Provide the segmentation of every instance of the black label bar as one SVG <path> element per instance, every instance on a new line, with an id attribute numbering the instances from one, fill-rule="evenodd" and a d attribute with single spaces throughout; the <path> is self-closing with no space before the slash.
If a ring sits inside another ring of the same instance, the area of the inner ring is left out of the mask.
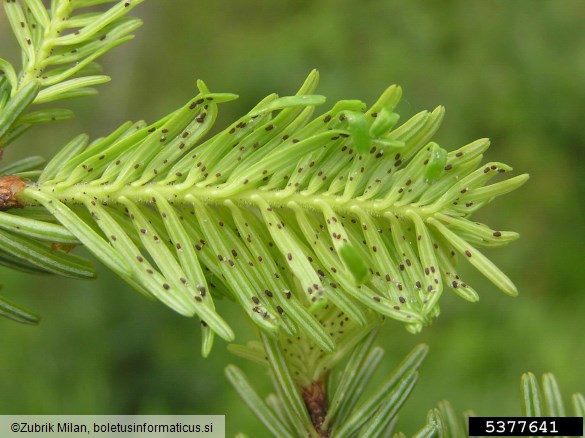
<path id="1" fill-rule="evenodd" d="M 583 417 L 469 417 L 469 436 L 565 436 L 583 436 Z"/>

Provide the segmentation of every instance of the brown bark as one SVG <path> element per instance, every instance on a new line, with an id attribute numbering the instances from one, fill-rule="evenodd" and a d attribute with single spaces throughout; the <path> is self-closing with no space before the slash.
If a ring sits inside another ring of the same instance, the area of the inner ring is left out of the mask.
<path id="1" fill-rule="evenodd" d="M 5 211 L 15 207 L 22 208 L 23 206 L 16 197 L 18 193 L 26 187 L 26 185 L 19 177 L 11 175 L 0 176 L 0 211 Z"/>
<path id="2" fill-rule="evenodd" d="M 312 422 L 320 437 L 327 438 L 331 435 L 329 430 L 322 431 L 321 429 L 327 413 L 328 406 L 325 388 L 323 380 L 318 380 L 301 389 L 303 399 L 310 415 Z"/>

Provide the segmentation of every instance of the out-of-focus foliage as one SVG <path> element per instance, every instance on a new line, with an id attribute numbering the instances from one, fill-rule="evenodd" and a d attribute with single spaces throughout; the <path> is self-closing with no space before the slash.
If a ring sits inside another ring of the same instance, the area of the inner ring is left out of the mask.
<path id="1" fill-rule="evenodd" d="M 432 328 L 417 336 L 407 335 L 398 323 L 387 322 L 380 337 L 389 358 L 380 365 L 387 371 L 417 343 L 428 343 L 430 350 L 417 386 L 402 413 L 399 429 L 412 434 L 420 425 L 421 416 L 442 399 L 450 399 L 457 413 L 471 407 L 480 415 L 520 415 L 517 380 L 525 370 L 554 372 L 564 393 L 583 391 L 584 332 L 585 287 L 580 276 L 584 257 L 585 129 L 581 120 L 585 98 L 585 34 L 582 30 L 583 8 L 582 1 L 484 0 L 438 2 L 379 1 L 216 1 L 175 0 L 146 2 L 133 12 L 146 22 L 135 40 L 102 60 L 113 80 L 97 97 L 71 101 L 78 118 L 60 125 L 43 127 L 16 140 L 22 146 L 5 151 L 4 160 L 35 153 L 49 157 L 74 135 L 85 131 L 95 137 L 109 132 L 124 120 L 142 118 L 152 121 L 167 113 L 193 94 L 196 78 L 203 78 L 213 89 L 236 92 L 242 99 L 225 106 L 218 122 L 233 120 L 270 92 L 289 95 L 312 68 L 321 70 L 320 92 L 333 100 L 356 97 L 370 103 L 389 83 L 401 84 L 408 99 L 397 108 L 405 118 L 422 108 L 444 105 L 447 112 L 436 142 L 448 149 L 485 135 L 493 141 L 487 158 L 512 163 L 518 173 L 531 173 L 530 185 L 498 201 L 498 208 L 478 215 L 477 220 L 521 231 L 521 240 L 492 258 L 513 278 L 521 294 L 515 300 L 493 292 L 495 287 L 468 268 L 467 276 L 482 297 L 473 307 L 450 296 L 442 306 L 442 316 Z M 12 396 L 0 398 L 1 413 L 227 413 L 228 432 L 244 430 L 251 436 L 262 430 L 223 376 L 223 364 L 235 360 L 218 344 L 209 359 L 201 359 L 198 332 L 192 320 L 180 317 L 158 304 L 148 302 L 103 270 L 98 281 L 84 282 L 15 273 L 1 269 L 4 296 L 44 315 L 40 327 L 21 326 L 1 319 L 0 393 Z M 4 16 L 0 16 L 0 44 L 6 56 L 12 42 Z M 241 320 L 240 309 L 221 303 L 222 310 L 233 313 L 231 321 Z M 257 375 L 260 369 L 243 361 L 237 365 Z M 246 324 L 233 328 L 244 336 Z M 9 60 L 17 60 L 15 47 Z"/>

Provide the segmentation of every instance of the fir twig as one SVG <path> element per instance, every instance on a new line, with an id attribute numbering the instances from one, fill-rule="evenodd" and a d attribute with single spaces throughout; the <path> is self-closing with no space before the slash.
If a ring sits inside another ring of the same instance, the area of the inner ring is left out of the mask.
<path id="1" fill-rule="evenodd" d="M 365 314 L 370 311 L 402 321 L 415 333 L 439 313 L 438 303 L 444 284 L 463 297 L 475 302 L 478 294 L 460 279 L 455 269 L 457 251 L 508 294 L 517 293 L 513 283 L 477 248 L 503 245 L 518 237 L 516 233 L 493 230 L 469 220 L 471 214 L 495 197 L 521 185 L 527 178 L 526 174 L 486 186 L 488 181 L 511 168 L 499 162 L 478 166 L 489 142 L 479 140 L 450 153 L 429 142 L 439 125 L 444 111 L 422 112 L 398 127 L 394 109 L 401 95 L 400 87 L 391 86 L 369 110 L 360 101 L 341 101 L 323 115 L 310 120 L 315 106 L 325 99 L 313 94 L 319 76 L 313 71 L 295 97 L 269 96 L 220 134 L 204 139 L 216 117 L 219 103 L 234 99 L 234 94 L 211 93 L 200 80 L 200 94 L 178 110 L 152 125 L 127 123 L 107 137 L 88 145 L 84 136 L 73 140 L 45 169 L 36 185 L 31 185 L 18 196 L 29 205 L 42 204 L 95 255 L 143 293 L 154 296 L 184 315 L 197 314 L 210 328 L 228 341 L 233 336 L 227 324 L 215 313 L 213 299 L 215 286 L 207 278 L 218 279 L 259 326 L 268 331 L 304 332 L 325 351 L 333 350 L 332 337 L 318 325 L 313 313 L 331 303 L 358 326 L 365 326 Z"/>

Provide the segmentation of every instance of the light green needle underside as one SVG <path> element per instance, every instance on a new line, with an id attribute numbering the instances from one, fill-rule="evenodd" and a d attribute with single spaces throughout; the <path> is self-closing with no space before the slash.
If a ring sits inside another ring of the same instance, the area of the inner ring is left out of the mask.
<path id="1" fill-rule="evenodd" d="M 227 292 L 259 327 L 270 333 L 304 334 L 324 351 L 333 351 L 337 337 L 322 329 L 317 313 L 333 305 L 359 327 L 367 326 L 365 315 L 371 312 L 404 322 L 408 330 L 416 333 L 439 313 L 439 300 L 444 287 L 474 302 L 478 294 L 460 278 L 455 268 L 459 253 L 507 294 L 517 293 L 511 281 L 481 253 L 479 248 L 501 246 L 517 237 L 516 233 L 496 231 L 468 219 L 473 212 L 497 196 L 517 187 L 527 179 L 526 175 L 486 185 L 493 178 L 512 170 L 502 163 L 479 164 L 488 143 L 480 140 L 448 153 L 431 141 L 443 118 L 443 108 L 420 113 L 399 125 L 395 108 L 401 96 L 401 88 L 390 86 L 370 108 L 360 101 L 340 101 L 318 117 L 312 116 L 316 105 L 324 104 L 325 98 L 314 94 L 319 77 L 313 70 L 295 97 L 270 95 L 249 112 L 216 135 L 208 134 L 217 116 L 219 104 L 236 98 L 232 94 L 212 92 L 199 80 L 199 94 L 183 106 L 154 124 L 126 123 L 110 135 L 89 144 L 85 136 L 74 139 L 45 168 L 35 183 L 21 193 L 21 200 L 43 206 L 78 240 L 125 280 L 146 295 L 156 298 L 183 315 L 198 315 L 207 329 L 230 341 L 234 334 L 215 309 L 214 300 Z"/>

